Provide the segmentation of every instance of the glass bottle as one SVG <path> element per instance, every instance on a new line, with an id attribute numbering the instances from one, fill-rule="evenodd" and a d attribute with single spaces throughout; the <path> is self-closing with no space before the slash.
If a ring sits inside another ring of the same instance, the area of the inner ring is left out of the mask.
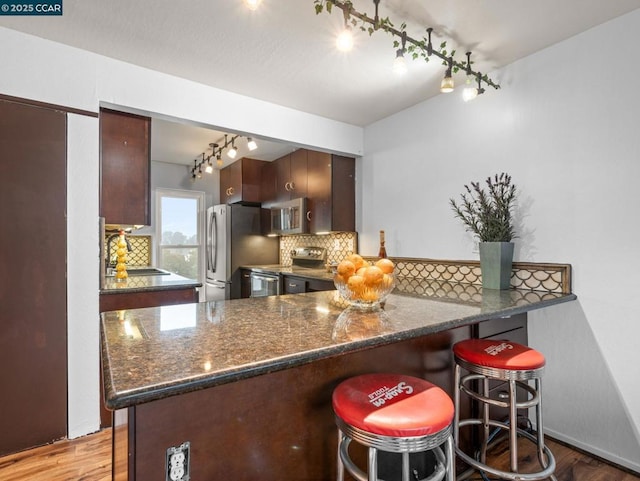
<path id="1" fill-rule="evenodd" d="M 385 247 L 385 235 L 384 230 L 380 230 L 380 244 L 378 256 L 380 258 L 387 258 L 387 255 Z"/>

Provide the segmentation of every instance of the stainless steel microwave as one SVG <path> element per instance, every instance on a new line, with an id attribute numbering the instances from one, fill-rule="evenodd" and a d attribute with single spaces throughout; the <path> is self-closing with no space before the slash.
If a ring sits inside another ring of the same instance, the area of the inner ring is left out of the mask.
<path id="1" fill-rule="evenodd" d="M 308 232 L 308 224 L 306 206 L 306 198 L 298 198 L 292 200 L 278 203 L 271 206 L 271 234 L 283 235 L 286 234 L 299 234 Z"/>

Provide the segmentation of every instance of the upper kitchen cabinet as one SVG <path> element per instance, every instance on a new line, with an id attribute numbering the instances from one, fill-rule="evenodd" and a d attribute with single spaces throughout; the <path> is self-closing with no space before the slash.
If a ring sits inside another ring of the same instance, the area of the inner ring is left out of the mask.
<path id="1" fill-rule="evenodd" d="M 314 233 L 336 231 L 355 231 L 355 159 L 347 157 L 312 151 L 308 151 L 307 160 L 307 218 L 309 222 L 309 232 Z"/>
<path id="2" fill-rule="evenodd" d="M 304 149 L 299 149 L 274 161 L 276 166 L 276 201 L 279 202 L 307 196 L 307 161 L 308 151 Z"/>
<path id="3" fill-rule="evenodd" d="M 262 200 L 261 194 L 262 172 L 264 161 L 248 158 L 241 158 L 220 171 L 220 202 L 228 204 L 240 203 L 251 204 L 259 204 Z"/>
<path id="4" fill-rule="evenodd" d="M 112 225 L 150 225 L 150 138 L 151 118 L 105 109 L 100 109 L 100 145 L 101 153 L 100 162 L 101 168 L 100 215 L 105 218 L 105 223 Z"/>

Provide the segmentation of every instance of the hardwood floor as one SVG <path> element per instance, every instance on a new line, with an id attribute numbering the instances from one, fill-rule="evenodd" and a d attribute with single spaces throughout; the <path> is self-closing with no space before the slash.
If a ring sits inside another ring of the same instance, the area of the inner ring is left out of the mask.
<path id="1" fill-rule="evenodd" d="M 0 458 L 0 480 L 8 481 L 111 481 L 111 430 L 104 430 L 100 432 L 70 441 L 64 440 L 45 446 Z M 558 481 L 640 481 L 640 476 L 636 476 L 558 443 L 547 440 L 557 462 L 556 476 Z M 497 460 L 508 463 L 506 451 L 497 446 L 494 452 Z M 526 471 L 527 460 L 532 458 L 535 463 L 535 454 L 531 456 L 523 451 L 523 471 Z M 481 480 L 480 475 L 473 475 L 470 480 Z"/>
<path id="2" fill-rule="evenodd" d="M 640 481 L 640 476 L 634 475 L 580 452 L 547 438 L 545 441 L 556 459 L 556 466 L 555 475 L 558 481 Z M 520 439 L 519 445 L 519 468 L 522 473 L 537 471 L 540 469 L 534 444 Z M 490 463 L 498 469 L 509 470 L 509 459 L 508 442 L 504 441 L 493 447 L 490 453 Z M 470 477 L 466 479 L 470 481 L 482 481 L 483 479 L 479 473 L 475 473 Z"/>
<path id="3" fill-rule="evenodd" d="M 65 440 L 0 458 L 0 480 L 7 481 L 111 481 L 111 431 L 107 429 L 97 433 L 72 440 Z"/>

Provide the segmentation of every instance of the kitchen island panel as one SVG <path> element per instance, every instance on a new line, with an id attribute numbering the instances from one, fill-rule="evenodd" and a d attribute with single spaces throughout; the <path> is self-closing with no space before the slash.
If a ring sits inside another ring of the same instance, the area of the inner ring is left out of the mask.
<path id="1" fill-rule="evenodd" d="M 332 391 L 338 383 L 349 377 L 370 372 L 400 372 L 428 379 L 452 393 L 452 344 L 470 336 L 470 327 L 466 326 L 420 338 L 364 350 L 195 392 L 167 398 L 130 408 L 134 415 L 134 453 L 129 457 L 135 460 L 135 479 L 162 479 L 166 449 L 189 441 L 191 445 L 191 479 L 278 480 L 286 479 L 317 480 L 333 479 L 336 471 L 335 459 L 337 435 L 331 404 Z M 356 447 L 356 455 L 365 456 L 364 449 L 359 453 Z M 119 460 L 115 464 L 122 467 L 127 464 Z"/>

